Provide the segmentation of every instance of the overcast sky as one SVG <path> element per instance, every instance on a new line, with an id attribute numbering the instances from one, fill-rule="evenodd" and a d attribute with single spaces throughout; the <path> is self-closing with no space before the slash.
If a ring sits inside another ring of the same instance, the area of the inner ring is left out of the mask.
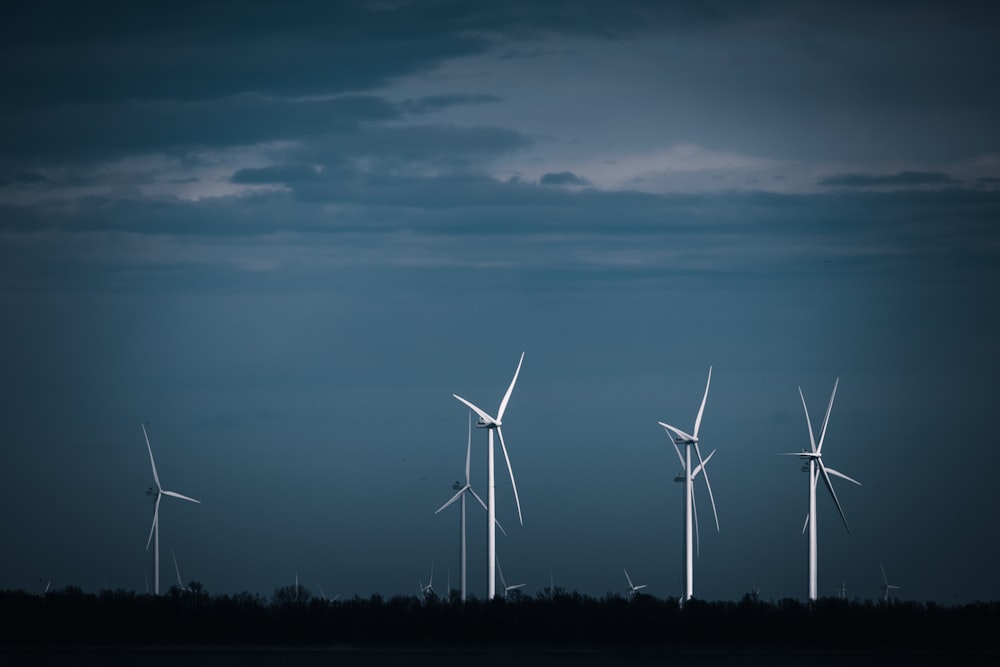
<path id="1" fill-rule="evenodd" d="M 756 586 L 764 598 L 806 597 L 807 479 L 797 459 L 777 455 L 809 447 L 800 385 L 817 429 L 835 380 L 841 378 L 823 452 L 827 464 L 863 483 L 834 482 L 852 531 L 848 534 L 825 490 L 818 499 L 820 595 L 880 596 L 882 562 L 902 598 L 955 603 L 1000 597 L 995 403 L 1000 393 L 1000 46 L 996 3 L 616 2 L 99 2 L 36 2 L 0 9 L 0 335 L 0 535 L 0 588 L 145 588 L 152 476 L 140 424 L 146 421 L 163 486 L 202 501 L 201 506 L 166 498 L 161 508 L 162 584 L 173 583 L 171 548 L 184 576 L 217 593 L 270 592 L 295 580 L 329 595 L 414 594 L 434 564 L 434 587 L 457 586 L 459 513 L 435 513 L 464 472 L 468 412 L 452 392 L 495 411 L 523 350 L 524 364 L 503 424 L 525 520 L 519 526 L 509 477 L 498 473 L 499 557 L 508 580 L 533 595 L 549 583 L 592 595 L 625 591 L 624 568 L 654 596 L 678 596 L 682 574 L 682 499 L 677 458 L 658 420 L 692 429 L 710 365 L 714 372 L 700 435 L 722 530 L 715 532 L 705 487 L 698 484 L 702 552 L 695 565 L 695 596 L 735 600 Z M 470 507 L 470 594 L 486 595 L 486 513 Z M 471 484 L 486 495 L 486 434 L 474 432 Z"/>

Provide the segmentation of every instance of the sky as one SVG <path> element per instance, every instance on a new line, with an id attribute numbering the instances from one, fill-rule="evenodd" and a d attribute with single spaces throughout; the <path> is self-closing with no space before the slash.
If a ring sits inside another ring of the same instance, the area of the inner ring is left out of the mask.
<path id="1" fill-rule="evenodd" d="M 0 588 L 144 589 L 152 581 L 150 464 L 140 424 L 146 422 L 163 488 L 200 499 L 200 506 L 166 497 L 161 508 L 161 585 L 174 584 L 172 549 L 184 581 L 199 580 L 212 593 L 270 593 L 295 581 L 330 596 L 415 594 L 434 566 L 434 588 L 458 587 L 459 512 L 435 512 L 464 473 L 469 412 L 452 393 L 494 412 L 524 351 L 524 363 L 502 424 L 525 521 L 520 525 L 505 465 L 497 473 L 498 556 L 508 581 L 534 596 L 550 584 L 595 596 L 626 591 L 623 568 L 656 597 L 677 597 L 682 587 L 683 502 L 677 457 L 658 420 L 691 430 L 711 366 L 713 372 L 700 437 L 720 521 L 716 532 L 704 483 L 696 489 L 701 532 L 693 593 L 706 600 L 736 600 L 755 587 L 764 599 L 807 597 L 807 478 L 793 453 L 810 446 L 800 387 L 817 431 L 836 379 L 840 379 L 823 450 L 825 463 L 863 483 L 833 481 L 851 532 L 822 488 L 817 513 L 820 595 L 881 596 L 881 562 L 901 598 L 952 604 L 1000 598 L 995 402 L 1000 393 L 1000 46 L 996 3 L 574 2 L 33 2 L 0 9 L 0 429 Z M 469 507 L 469 594 L 486 594 L 486 516 Z M 472 486 L 486 496 L 486 434 L 477 429 L 472 440 Z"/>

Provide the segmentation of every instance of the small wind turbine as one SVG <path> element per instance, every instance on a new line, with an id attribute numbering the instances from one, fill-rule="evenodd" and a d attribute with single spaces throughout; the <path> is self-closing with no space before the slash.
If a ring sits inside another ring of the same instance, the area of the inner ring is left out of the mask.
<path id="1" fill-rule="evenodd" d="M 712 371 L 710 366 L 705 392 L 695 422 L 693 435 L 663 422 L 658 422 L 668 433 L 682 465 L 682 475 L 674 479 L 684 483 L 685 512 L 684 517 L 685 545 L 685 557 L 684 564 L 685 578 L 682 602 L 691 598 L 693 594 L 693 573 L 694 539 L 698 539 L 700 552 L 700 538 L 697 538 L 697 517 L 694 494 L 694 480 L 701 472 L 705 480 L 712 506 L 716 527 L 719 532 L 719 523 L 714 498 L 705 466 L 714 454 L 714 450 L 704 460 L 700 452 L 698 435 L 709 390 Z M 697 457 L 698 465 L 692 468 L 692 446 Z M 685 454 L 681 454 L 678 445 L 685 445 Z"/>
<path id="2" fill-rule="evenodd" d="M 489 514 L 487 506 L 481 498 L 472 488 L 470 482 L 471 447 L 472 425 L 472 414 L 470 411 L 469 419 L 467 453 L 465 469 L 465 484 L 463 485 L 456 481 L 452 488 L 457 491 L 452 497 L 434 513 L 439 513 L 457 500 L 461 498 L 461 546 L 460 551 L 461 573 L 461 601 L 466 602 L 466 586 L 467 582 L 466 569 L 466 493 L 470 493 Z"/>
<path id="3" fill-rule="evenodd" d="M 645 584 L 638 585 L 634 585 L 627 571 L 623 568 L 628 584 L 628 594 L 630 598 L 635 598 L 640 590 L 646 588 Z"/>
<path id="4" fill-rule="evenodd" d="M 515 373 L 504 395 L 495 418 L 467 400 L 453 393 L 453 396 L 480 416 L 476 427 L 488 429 L 488 571 L 488 599 L 495 597 L 496 554 L 495 543 L 496 515 L 494 461 L 494 432 L 497 433 L 507 465 L 513 489 L 520 522 L 523 526 L 523 519 L 508 453 L 506 449 L 501 429 L 502 419 L 518 376 L 524 356 L 523 351 Z"/>
<path id="5" fill-rule="evenodd" d="M 425 586 L 422 581 L 423 580 L 418 581 L 419 589 L 420 593 L 425 601 L 434 595 L 433 586 L 432 588 L 434 569 L 434 563 L 432 560 L 432 564 L 429 583 Z"/>
<path id="6" fill-rule="evenodd" d="M 509 593 L 516 590 L 523 588 L 526 584 L 507 585 L 504 578 L 500 565 L 499 558 L 496 563 L 501 582 L 501 585 L 503 589 L 503 598 L 507 599 Z"/>
<path id="7" fill-rule="evenodd" d="M 160 483 L 147 432 L 143 422 L 142 427 L 150 458 L 153 476 L 156 488 L 148 488 L 146 494 L 154 497 L 154 512 L 150 534 L 147 543 L 147 552 L 155 535 L 154 561 L 154 594 L 159 596 L 159 516 L 158 512 L 162 496 L 169 496 L 200 504 L 200 501 L 172 491 L 164 490 Z"/>
<path id="8" fill-rule="evenodd" d="M 177 560 L 173 549 L 171 549 L 171 553 L 175 567 L 175 569 L 178 585 L 179 590 L 186 592 L 190 590 L 183 584 L 179 571 Z"/>
<path id="9" fill-rule="evenodd" d="M 898 590 L 900 587 L 889 583 L 885 572 L 884 565 L 880 562 L 880 567 L 882 572 L 883 580 L 883 602 L 888 603 L 890 599 L 890 590 Z"/>
<path id="10" fill-rule="evenodd" d="M 846 600 L 847 598 L 846 582 L 842 581 L 841 585 L 837 590 L 839 599 Z"/>
<path id="11" fill-rule="evenodd" d="M 817 574 L 818 566 L 816 492 L 820 476 L 830 493 L 843 520 L 845 527 L 850 535 L 850 528 L 831 482 L 830 475 L 844 479 L 860 486 L 861 483 L 825 465 L 822 459 L 822 449 L 830 415 L 839 382 L 837 377 L 822 424 L 819 442 L 815 440 L 808 409 L 800 386 L 799 391 L 806 417 L 811 450 L 798 453 L 784 453 L 783 455 L 797 456 L 808 461 L 807 471 L 809 475 L 809 509 L 803 530 L 809 529 L 809 580 L 808 593 L 810 602 L 817 600 Z"/>

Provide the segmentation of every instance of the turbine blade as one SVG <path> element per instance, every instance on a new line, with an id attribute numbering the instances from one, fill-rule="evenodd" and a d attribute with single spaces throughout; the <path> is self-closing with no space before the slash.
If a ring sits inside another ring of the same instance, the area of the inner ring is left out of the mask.
<path id="1" fill-rule="evenodd" d="M 647 587 L 648 586 L 644 584 L 642 585 L 638 585 L 633 587 L 633 591 L 637 592 L 638 591 Z"/>
<path id="2" fill-rule="evenodd" d="M 679 449 L 678 445 L 675 443 L 671 437 L 671 442 L 678 456 L 681 466 L 682 470 L 686 470 L 686 463 Z"/>
<path id="3" fill-rule="evenodd" d="M 466 480 L 466 486 L 468 486 L 470 482 L 471 447 L 472 429 L 472 412 L 469 412 L 468 427 L 468 434 L 467 453 L 465 470 Z"/>
<path id="4" fill-rule="evenodd" d="M 809 434 L 811 449 L 812 453 L 816 453 L 817 449 L 812 428 L 807 406 L 800 386 L 799 391 L 805 413 Z"/>
<path id="5" fill-rule="evenodd" d="M 497 416 L 497 421 L 502 421 L 503 415 L 505 411 L 514 387 L 524 358 L 524 352 L 522 352 L 517 368 L 510 384 L 501 402 Z"/>
<path id="6" fill-rule="evenodd" d="M 808 525 L 810 517 L 808 511 L 805 519 L 801 533 L 804 534 Z"/>
<path id="7" fill-rule="evenodd" d="M 508 469 L 515 497 L 520 522 L 523 526 L 523 521 L 516 484 L 512 471 L 508 453 L 506 449 L 502 433 L 502 429 L 498 427 L 496 430 L 499 438 L 502 450 Z"/>
<path id="8" fill-rule="evenodd" d="M 469 491 L 484 509 L 488 511 L 488 507 L 482 499 L 471 487 L 472 486 L 468 487 Z"/>
<path id="9" fill-rule="evenodd" d="M 693 470 L 692 475 L 691 474 L 693 480 L 696 477 L 698 473 L 702 471 L 717 450 L 714 450 Z M 696 449 L 697 452 L 697 446 Z"/>
<path id="10" fill-rule="evenodd" d="M 625 574 L 629 587 L 634 590 L 635 587 L 634 587 L 629 575 L 625 569 L 623 567 L 623 571 Z"/>
<path id="11" fill-rule="evenodd" d="M 501 585 L 506 589 L 506 583 L 502 571 L 500 564 L 499 559 L 496 559 L 497 571 L 499 575 L 501 581 Z"/>
<path id="12" fill-rule="evenodd" d="M 465 490 L 470 487 L 465 486 L 452 496 L 448 501 L 435 511 L 435 514 L 439 513 L 459 499 Z"/>
<path id="13" fill-rule="evenodd" d="M 710 366 L 705 392 L 697 415 L 694 430 L 694 437 L 697 439 L 702 418 L 708 395 L 712 371 L 712 367 Z"/>
<path id="14" fill-rule="evenodd" d="M 467 400 L 453 393 L 454 397 L 467 406 L 479 415 L 485 423 L 490 424 L 497 423 L 494 419 L 485 412 Z"/>
<path id="15" fill-rule="evenodd" d="M 154 480 L 158 490 L 162 489 L 158 476 L 147 432 L 145 428 L 145 423 L 143 423 L 142 428 L 146 442 L 148 451 L 149 453 Z"/>
<path id="16" fill-rule="evenodd" d="M 850 535 L 851 533 L 847 520 L 834 489 L 826 468 L 821 459 L 818 459 L 819 467 L 821 473 L 824 481 L 833 498 L 847 530 Z"/>
<path id="17" fill-rule="evenodd" d="M 196 503 L 200 504 L 201 501 L 185 496 L 175 492 L 163 490 L 162 493 L 164 495 L 169 496 Z"/>
<path id="18" fill-rule="evenodd" d="M 691 441 L 695 440 L 695 437 L 675 427 L 670 425 L 663 422 L 658 422 L 661 427 L 665 428 L 669 432 L 673 433 L 676 438 L 682 441 Z"/>
<path id="19" fill-rule="evenodd" d="M 699 467 L 704 472 L 703 476 L 705 480 L 709 495 L 717 528 L 717 532 L 721 532 L 718 520 L 716 506 L 714 502 L 714 496 L 710 484 L 707 471 L 704 467 L 707 459 L 703 461 L 697 441 L 694 444 L 695 451 L 698 457 L 699 463 Z M 711 453 L 714 454 L 715 450 Z"/>
<path id="20" fill-rule="evenodd" d="M 162 496 L 158 494 L 155 501 L 154 506 L 154 514 L 151 526 L 149 537 L 148 537 L 146 550 L 148 551 L 157 525 L 158 519 L 158 510 L 160 502 Z"/>
<path id="21" fill-rule="evenodd" d="M 886 586 L 888 586 L 888 582 L 886 574 L 884 567 L 884 566 L 880 561 L 880 566 L 882 573 L 884 582 Z"/>
<path id="22" fill-rule="evenodd" d="M 502 526 L 499 520 L 495 520 L 494 522 L 498 529 L 500 530 L 504 537 L 507 537 L 508 535 Z"/>
<path id="23" fill-rule="evenodd" d="M 851 482 L 859 486 L 863 486 L 860 482 L 842 473 L 831 468 L 827 467 L 826 469 L 829 474 L 833 475 Z"/>
<path id="24" fill-rule="evenodd" d="M 839 376 L 835 381 L 835 383 L 824 419 L 821 430 L 820 438 L 817 447 L 817 452 L 821 452 L 830 415 L 839 382 Z"/>
<path id="25" fill-rule="evenodd" d="M 691 490 L 692 514 L 694 523 L 696 547 L 696 556 L 700 558 L 700 533 L 694 488 L 692 483 Z"/>

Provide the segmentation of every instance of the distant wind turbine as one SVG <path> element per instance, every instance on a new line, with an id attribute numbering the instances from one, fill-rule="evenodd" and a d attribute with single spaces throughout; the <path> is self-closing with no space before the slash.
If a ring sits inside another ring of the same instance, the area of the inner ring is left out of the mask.
<path id="1" fill-rule="evenodd" d="M 182 591 L 189 591 L 189 589 L 183 585 L 182 578 L 181 578 L 177 561 L 176 556 L 173 549 L 171 549 L 171 553 L 175 567 L 175 570 L 179 589 Z"/>
<path id="2" fill-rule="evenodd" d="M 809 571 L 808 594 L 810 601 L 815 601 L 818 595 L 817 576 L 818 565 L 816 492 L 819 480 L 821 477 L 833 499 L 849 535 L 850 530 L 847 520 L 833 487 L 830 475 L 844 479 L 860 486 L 861 483 L 825 465 L 822 458 L 822 449 L 832 408 L 839 383 L 837 377 L 823 421 L 818 444 L 815 438 L 804 396 L 800 386 L 799 391 L 805 413 L 811 448 L 809 452 L 785 453 L 781 455 L 797 456 L 809 462 L 806 470 L 809 474 L 809 509 L 803 529 L 809 528 Z"/>
<path id="3" fill-rule="evenodd" d="M 699 553 L 700 551 L 700 538 L 697 538 L 697 517 L 694 493 L 694 481 L 699 474 L 703 474 L 711 503 L 718 532 L 719 526 L 717 512 L 711 487 L 705 466 L 714 454 L 714 450 L 703 460 L 700 450 L 698 436 L 710 386 L 712 367 L 710 367 L 705 391 L 697 415 L 692 435 L 663 422 L 658 422 L 668 433 L 682 465 L 682 475 L 674 479 L 684 483 L 684 495 L 685 503 L 684 526 L 685 535 L 684 588 L 682 595 L 682 602 L 693 597 L 693 571 L 694 539 L 699 539 Z M 698 465 L 692 468 L 692 447 L 697 457 Z M 684 445 L 686 451 L 682 455 L 678 445 Z"/>
<path id="4" fill-rule="evenodd" d="M 162 497 L 167 496 L 178 498 L 187 501 L 200 504 L 200 501 L 172 491 L 168 491 L 163 489 L 159 480 L 147 432 L 143 422 L 142 427 L 150 458 L 153 476 L 156 487 L 147 489 L 146 494 L 154 497 L 154 512 L 151 529 L 146 548 L 148 552 L 150 544 L 155 538 L 154 559 L 154 594 L 159 596 L 159 508 Z"/>
<path id="5" fill-rule="evenodd" d="M 523 351 L 515 373 L 504 395 L 495 418 L 467 400 L 453 393 L 453 396 L 480 416 L 476 427 L 488 429 L 488 501 L 487 505 L 488 519 L 488 599 L 494 598 L 496 593 L 495 581 L 496 575 L 496 515 L 494 461 L 494 432 L 497 433 L 507 465 L 513 489 L 520 522 L 523 526 L 523 520 L 516 485 L 501 429 L 502 419 L 517 379 L 524 357 Z"/>
<path id="6" fill-rule="evenodd" d="M 460 551 L 461 573 L 461 588 L 460 597 L 462 602 L 466 601 L 467 582 L 466 555 L 466 494 L 470 493 L 489 514 L 487 506 L 481 498 L 472 488 L 470 482 L 471 449 L 472 419 L 470 411 L 469 418 L 467 453 L 465 471 L 465 482 L 464 486 L 457 482 L 452 487 L 457 491 L 446 503 L 436 510 L 435 514 L 439 513 L 457 500 L 461 499 L 461 544 Z"/>
<path id="7" fill-rule="evenodd" d="M 418 581 L 419 589 L 422 596 L 425 600 L 434 595 L 433 586 L 434 562 L 432 561 L 431 573 L 430 574 L 430 579 L 427 585 L 423 584 L 422 580 Z"/>
<path id="8" fill-rule="evenodd" d="M 883 602 L 888 603 L 890 598 L 890 590 L 897 590 L 901 587 L 894 585 L 890 584 L 887 578 L 884 566 L 881 562 L 880 567 L 882 572 L 883 580 Z"/>
<path id="9" fill-rule="evenodd" d="M 509 593 L 516 590 L 523 588 L 526 584 L 507 585 L 498 559 L 496 563 L 501 582 L 501 585 L 503 589 L 503 598 L 507 599 Z"/>
<path id="10" fill-rule="evenodd" d="M 641 589 L 647 588 L 645 584 L 638 585 L 634 585 L 627 571 L 623 568 L 628 584 L 628 594 L 630 598 L 634 598 L 638 593 Z"/>

